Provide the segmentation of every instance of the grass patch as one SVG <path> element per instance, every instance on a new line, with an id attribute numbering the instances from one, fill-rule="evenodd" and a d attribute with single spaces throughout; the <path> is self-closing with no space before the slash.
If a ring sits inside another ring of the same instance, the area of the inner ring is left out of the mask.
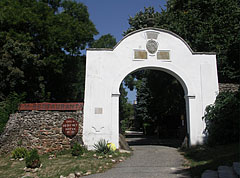
<path id="1" fill-rule="evenodd" d="M 125 153 L 121 153 L 117 151 L 112 154 L 107 154 L 105 155 L 99 154 L 93 151 L 86 151 L 83 155 L 79 156 L 71 156 L 71 150 L 66 150 L 68 151 L 64 151 L 56 153 L 56 157 L 52 159 L 49 159 L 49 155 L 40 155 L 40 159 L 42 163 L 42 167 L 35 173 L 26 173 L 24 170 L 25 165 L 25 161 L 11 160 L 10 155 L 5 155 L 0 157 L 0 178 L 15 178 L 24 176 L 29 175 L 29 177 L 33 177 L 37 176 L 40 178 L 56 178 L 61 176 L 59 175 L 67 176 L 71 173 L 77 172 L 81 172 L 83 174 L 89 173 L 93 174 L 103 172 L 108 169 L 112 167 L 117 163 L 126 159 L 130 154 Z"/>
<path id="2" fill-rule="evenodd" d="M 213 170 L 217 170 L 218 166 L 223 165 L 232 166 L 233 162 L 239 161 L 240 160 L 239 147 L 239 143 L 234 144 L 224 145 L 212 147 L 205 146 L 197 146 L 192 148 L 181 150 L 180 150 L 186 159 L 186 162 L 184 166 L 188 167 L 192 177 L 195 178 L 200 178 L 202 173 L 206 170 L 208 169 Z"/>

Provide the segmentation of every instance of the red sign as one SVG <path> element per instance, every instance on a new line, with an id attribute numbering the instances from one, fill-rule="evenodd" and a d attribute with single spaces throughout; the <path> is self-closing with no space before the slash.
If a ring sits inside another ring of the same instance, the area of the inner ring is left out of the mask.
<path id="1" fill-rule="evenodd" d="M 27 103 L 25 104 L 20 104 L 18 109 L 21 111 L 28 110 L 67 110 L 74 111 L 81 110 L 79 111 L 83 110 L 83 105 L 85 104 L 81 103 Z"/>
<path id="2" fill-rule="evenodd" d="M 64 121 L 62 125 L 62 130 L 63 134 L 71 138 L 75 136 L 78 132 L 79 125 L 77 121 L 76 120 L 72 118 L 69 118 L 65 120 Z"/>

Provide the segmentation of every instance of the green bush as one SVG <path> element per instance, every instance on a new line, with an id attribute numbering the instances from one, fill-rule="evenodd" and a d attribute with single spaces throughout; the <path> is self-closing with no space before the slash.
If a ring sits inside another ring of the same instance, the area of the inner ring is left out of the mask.
<path id="1" fill-rule="evenodd" d="M 27 155 L 26 154 L 25 164 L 26 162 L 26 167 L 31 168 L 36 168 L 40 167 L 41 163 L 40 158 L 36 149 L 32 149 L 34 150 L 29 151 Z"/>
<path id="2" fill-rule="evenodd" d="M 124 136 L 126 130 L 128 129 L 128 121 L 126 118 L 125 120 L 121 120 L 120 123 L 120 134 L 121 132 Z"/>
<path id="3" fill-rule="evenodd" d="M 79 144 L 75 143 L 72 148 L 71 154 L 74 156 L 78 156 L 83 154 L 86 150 L 87 149 L 83 146 Z"/>
<path id="4" fill-rule="evenodd" d="M 107 145 L 108 143 L 106 140 L 102 139 L 100 140 L 96 143 L 95 142 L 94 147 L 97 153 L 99 153 L 106 154 L 111 152 L 111 149 L 109 148 L 112 148 Z"/>
<path id="5" fill-rule="evenodd" d="M 151 122 L 146 122 L 146 120 L 143 124 L 143 131 L 145 135 L 154 135 L 154 131 L 153 124 L 149 123 Z"/>
<path id="6" fill-rule="evenodd" d="M 0 102 L 0 119 L 0 135 L 4 130 L 4 128 L 9 118 L 9 115 L 17 111 L 18 107 L 18 106 L 23 99 L 24 98 L 24 94 L 20 95 L 19 96 L 16 92 L 12 93 L 4 100 Z"/>
<path id="7" fill-rule="evenodd" d="M 240 119 L 240 91 L 239 91 L 235 93 L 226 92 L 224 93 L 220 93 L 217 97 L 215 102 L 214 105 L 211 105 L 206 108 L 206 113 L 204 117 L 204 119 L 206 123 L 206 127 L 205 132 L 207 136 L 207 143 L 210 145 L 219 145 L 237 142 L 239 141 L 239 137 L 240 131 L 239 133 Z"/>
<path id="8" fill-rule="evenodd" d="M 17 147 L 17 148 L 13 150 L 11 154 L 12 154 L 11 157 L 15 159 L 25 158 L 27 154 L 27 152 L 28 152 L 26 148 L 22 147 Z"/>

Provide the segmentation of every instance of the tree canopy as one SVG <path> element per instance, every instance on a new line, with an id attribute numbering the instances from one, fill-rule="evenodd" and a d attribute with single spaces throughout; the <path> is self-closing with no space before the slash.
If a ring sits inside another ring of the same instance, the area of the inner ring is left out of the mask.
<path id="1" fill-rule="evenodd" d="M 161 71 L 155 70 L 142 70 L 141 73 L 141 77 L 138 76 L 136 88 L 137 90 L 136 118 L 138 122 L 140 122 L 143 129 L 146 134 L 154 134 L 154 132 L 159 132 L 160 125 L 162 127 L 171 127 L 168 125 L 169 121 L 175 130 L 179 126 L 180 120 L 181 115 L 185 115 L 185 107 L 184 92 L 182 87 L 180 83 L 171 75 Z M 174 120 L 175 118 L 176 122 L 170 122 Z"/>
<path id="2" fill-rule="evenodd" d="M 85 57 L 81 55 L 81 50 L 85 49 L 86 46 L 91 44 L 94 40 L 93 36 L 98 33 L 94 25 L 89 18 L 87 7 L 81 3 L 73 1 L 61 0 L 29 0 L 25 1 L 7 0 L 0 0 L 0 7 L 0 78 L 1 82 L 0 87 L 0 99 L 2 100 L 8 96 L 11 92 L 15 92 L 19 94 L 26 92 L 26 101 L 38 102 L 39 101 L 66 101 L 83 100 L 84 82 Z"/>
<path id="3" fill-rule="evenodd" d="M 95 40 L 91 46 L 93 48 L 113 48 L 117 43 L 115 38 L 110 34 L 107 34 L 102 36 L 97 40 Z"/>

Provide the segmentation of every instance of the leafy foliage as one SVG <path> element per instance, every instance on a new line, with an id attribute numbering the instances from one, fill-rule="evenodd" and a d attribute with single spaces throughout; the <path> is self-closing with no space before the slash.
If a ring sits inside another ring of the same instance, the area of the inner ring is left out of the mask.
<path id="1" fill-rule="evenodd" d="M 36 168 L 40 167 L 41 163 L 40 158 L 36 149 L 32 149 L 34 150 L 29 151 L 27 155 L 26 154 L 25 164 L 26 162 L 26 167 L 31 168 Z"/>
<path id="2" fill-rule="evenodd" d="M 119 112 L 120 128 L 120 132 L 124 134 L 125 130 L 131 128 L 132 124 L 131 118 L 132 119 L 134 115 L 134 109 L 132 104 L 128 103 L 128 99 L 127 94 L 128 94 L 126 90 L 123 86 L 125 82 L 123 82 L 120 86 L 120 90 L 119 107 Z"/>
<path id="3" fill-rule="evenodd" d="M 72 148 L 71 154 L 74 156 L 79 156 L 83 154 L 86 150 L 87 149 L 83 146 L 79 144 L 75 143 Z"/>
<path id="4" fill-rule="evenodd" d="M 25 158 L 27 156 L 28 152 L 26 148 L 22 147 L 18 147 L 14 149 L 11 154 L 12 154 L 11 157 L 15 159 Z"/>
<path id="5" fill-rule="evenodd" d="M 20 102 L 22 102 L 22 101 L 24 97 L 24 95 L 19 95 L 16 93 L 11 93 L 6 99 L 5 101 L 0 102 L 0 135 L 3 132 L 5 125 L 7 122 L 9 118 L 10 114 L 14 113 L 17 109 Z"/>
<path id="6" fill-rule="evenodd" d="M 139 82 L 137 86 L 137 98 L 136 113 L 136 117 L 143 127 L 145 134 L 153 134 L 155 130 L 159 132 L 161 126 L 162 131 L 165 127 L 172 127 L 176 129 L 179 125 L 180 119 L 180 115 L 185 115 L 185 107 L 184 92 L 180 83 L 172 76 L 163 72 L 154 70 L 145 70 L 140 76 L 144 78 L 138 78 Z"/>
<path id="7" fill-rule="evenodd" d="M 161 14 L 159 12 L 155 12 L 154 8 L 152 7 L 144 7 L 144 11 L 140 11 L 133 17 L 131 17 L 128 19 L 130 27 L 127 31 L 124 32 L 124 35 L 127 35 L 129 33 L 139 29 L 150 27 L 157 27 L 157 23 L 156 21 Z"/>
<path id="8" fill-rule="evenodd" d="M 163 119 L 167 116 L 172 114 L 173 113 L 178 114 L 180 115 L 185 113 L 185 108 L 184 91 L 182 86 L 177 79 L 172 76 L 171 75 L 164 72 L 158 71 L 149 71 L 149 73 L 147 76 L 147 86 L 149 89 L 151 93 L 151 97 L 149 109 L 150 113 L 152 113 L 151 118 L 157 117 Z"/>
<path id="9" fill-rule="evenodd" d="M 91 47 L 94 48 L 113 48 L 116 44 L 117 43 L 115 38 L 110 34 L 106 34 L 106 35 L 101 36 L 98 40 L 94 41 Z"/>
<path id="10" fill-rule="evenodd" d="M 149 134 L 147 133 L 146 132 L 146 127 L 147 127 L 151 124 L 149 124 L 151 121 L 151 117 L 149 111 L 149 102 L 151 98 L 151 94 L 149 88 L 147 86 L 147 78 L 143 78 L 139 87 L 137 87 L 137 97 L 136 114 L 136 119 L 139 120 L 141 126 L 142 125 L 143 125 L 145 134 Z"/>
<path id="11" fill-rule="evenodd" d="M 96 152 L 104 154 L 110 153 L 111 151 L 111 147 L 108 146 L 108 142 L 106 140 L 102 139 L 100 140 L 96 143 L 95 142 L 94 147 L 96 151 Z"/>
<path id="12" fill-rule="evenodd" d="M 1 82 L 0 87 L 0 100 L 3 100 L 13 91 L 19 94 L 26 92 L 26 102 L 53 101 L 68 101 L 83 100 L 84 83 L 85 57 L 81 56 L 81 52 L 85 47 L 93 42 L 93 36 L 98 33 L 94 25 L 90 20 L 86 5 L 70 0 L 59 0 L 55 1 L 41 0 L 22 1 L 8 0 L 0 0 L 0 78 Z"/>
<path id="13" fill-rule="evenodd" d="M 206 114 L 204 115 L 204 119 L 206 123 L 206 127 L 205 132 L 207 135 L 207 140 L 208 144 L 213 145 L 218 144 L 218 145 L 231 143 L 238 142 L 240 133 L 239 131 L 240 119 L 240 90 L 236 93 L 228 93 L 230 92 L 221 93 L 218 95 L 214 105 L 211 105 L 206 108 Z"/>

